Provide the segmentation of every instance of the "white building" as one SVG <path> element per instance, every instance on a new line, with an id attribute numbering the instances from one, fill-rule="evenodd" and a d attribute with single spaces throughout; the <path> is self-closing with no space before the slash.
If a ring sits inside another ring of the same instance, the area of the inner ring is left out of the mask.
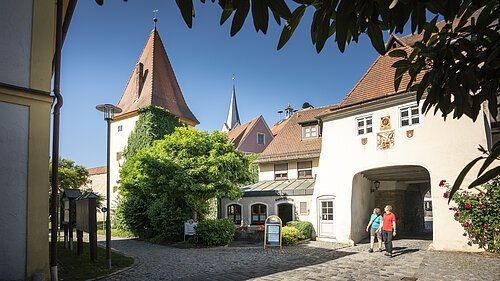
<path id="1" fill-rule="evenodd" d="M 424 231 L 424 196 L 430 189 L 432 194 L 433 248 L 441 250 L 461 250 L 470 251 L 476 249 L 468 246 L 461 225 L 456 221 L 443 194 L 446 190 L 438 185 L 442 178 L 452 183 L 464 166 L 479 154 L 476 148 L 479 144 L 487 148 L 491 141 L 491 125 L 488 118 L 482 118 L 483 111 L 475 123 L 465 117 L 458 120 L 447 118 L 446 123 L 440 115 L 423 114 L 417 104 L 414 93 L 393 93 L 394 70 L 391 66 L 397 59 L 385 55 L 378 58 L 340 104 L 326 113 L 315 117 L 322 121 L 322 148 L 319 163 L 320 168 L 316 181 L 309 220 L 314 224 L 319 237 L 344 242 L 356 243 L 366 237 L 365 227 L 374 207 L 382 208 L 386 205 L 392 205 L 397 218 L 398 235 Z M 389 44 L 395 43 L 395 47 L 409 50 L 414 37 L 410 36 L 405 38 L 393 38 Z M 465 183 L 472 181 L 475 174 L 471 172 Z M 406 76 L 400 85 L 407 85 Z"/>

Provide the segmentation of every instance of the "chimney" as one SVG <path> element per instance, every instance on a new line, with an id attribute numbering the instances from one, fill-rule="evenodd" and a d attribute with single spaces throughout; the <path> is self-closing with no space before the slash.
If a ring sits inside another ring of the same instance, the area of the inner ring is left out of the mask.
<path id="1" fill-rule="evenodd" d="M 143 86 L 143 63 L 139 62 L 136 66 L 135 70 L 137 75 L 136 76 L 136 98 L 138 99 L 140 96 Z"/>

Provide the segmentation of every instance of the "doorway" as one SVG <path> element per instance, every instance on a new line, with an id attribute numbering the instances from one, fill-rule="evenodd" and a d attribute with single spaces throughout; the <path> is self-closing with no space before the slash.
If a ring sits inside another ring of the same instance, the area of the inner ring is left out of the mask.
<path id="1" fill-rule="evenodd" d="M 278 205 L 278 215 L 282 221 L 283 226 L 285 226 L 287 223 L 288 222 L 293 220 L 293 205 L 289 203 L 283 203 Z"/>
<path id="2" fill-rule="evenodd" d="M 335 232 L 334 209 L 335 209 L 334 198 L 330 197 L 324 198 L 318 198 L 319 230 L 319 236 L 322 237 L 335 238 L 334 230 Z"/>

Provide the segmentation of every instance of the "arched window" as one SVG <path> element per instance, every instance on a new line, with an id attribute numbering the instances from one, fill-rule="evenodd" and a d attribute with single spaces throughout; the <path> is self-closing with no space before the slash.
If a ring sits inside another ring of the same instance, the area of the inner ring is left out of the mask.
<path id="1" fill-rule="evenodd" d="M 232 220 L 235 224 L 241 224 L 241 214 L 242 209 L 240 205 L 236 204 L 232 204 L 227 206 L 227 217 Z"/>
<path id="2" fill-rule="evenodd" d="M 264 224 L 267 217 L 267 206 L 263 204 L 255 204 L 251 206 L 251 224 L 255 224 L 259 225 L 260 224 Z"/>

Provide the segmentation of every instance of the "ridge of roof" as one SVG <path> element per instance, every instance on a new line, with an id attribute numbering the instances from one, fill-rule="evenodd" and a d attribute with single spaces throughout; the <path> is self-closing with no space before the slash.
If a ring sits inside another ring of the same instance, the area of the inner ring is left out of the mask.
<path id="1" fill-rule="evenodd" d="M 260 117 L 262 117 L 262 115 L 260 115 L 243 124 L 226 133 L 227 136 L 230 142 L 234 144 L 237 149 L 243 142 L 243 141 L 257 122 Z"/>
<path id="2" fill-rule="evenodd" d="M 90 176 L 91 175 L 103 174 L 107 173 L 107 167 L 105 166 L 102 166 L 98 167 L 88 168 L 87 170 Z"/>

